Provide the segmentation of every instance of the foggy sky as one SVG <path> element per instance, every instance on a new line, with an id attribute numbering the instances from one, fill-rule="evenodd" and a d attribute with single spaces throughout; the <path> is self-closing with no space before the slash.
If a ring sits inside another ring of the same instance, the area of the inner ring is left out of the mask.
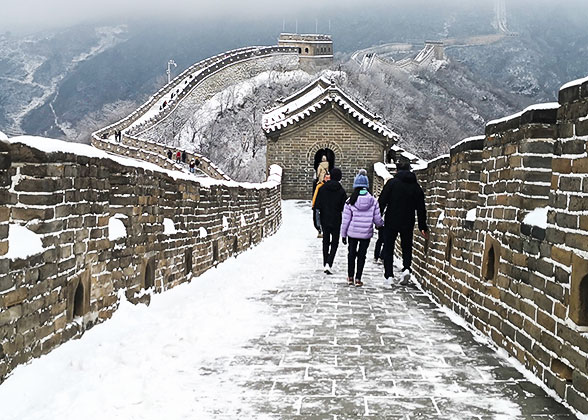
<path id="1" fill-rule="evenodd" d="M 491 7 L 495 0 L 281 0 L 117 0 L 0 0 L 0 34 L 6 31 L 19 32 L 27 32 L 51 28 L 76 25 L 88 22 L 111 20 L 115 23 L 145 18 L 165 20 L 182 19 L 202 19 L 226 17 L 233 18 L 271 17 L 280 19 L 296 15 L 312 21 L 320 14 L 324 17 L 333 11 L 350 11 L 369 8 L 375 5 L 382 6 L 392 14 L 402 12 L 402 8 L 409 8 L 413 10 L 425 10 L 432 5 L 449 8 L 458 7 Z M 538 3 L 554 5 L 553 0 L 506 0 L 507 10 L 510 4 L 528 4 L 530 8 L 538 10 Z M 571 8 L 575 5 L 585 5 L 586 0 L 565 0 L 559 7 Z"/>
<path id="2" fill-rule="evenodd" d="M 463 3 L 486 2 L 494 0 L 284 0 L 166 0 L 0 0 L 0 32 L 28 30 L 72 25 L 96 20 L 111 19 L 118 21 L 129 19 L 146 18 L 181 19 L 219 17 L 247 18 L 264 16 L 279 17 L 287 14 L 302 13 L 310 17 L 319 13 L 326 13 L 330 10 L 366 8 L 374 4 L 384 4 L 393 8 L 402 5 L 419 3 L 423 6 L 432 3 Z"/>

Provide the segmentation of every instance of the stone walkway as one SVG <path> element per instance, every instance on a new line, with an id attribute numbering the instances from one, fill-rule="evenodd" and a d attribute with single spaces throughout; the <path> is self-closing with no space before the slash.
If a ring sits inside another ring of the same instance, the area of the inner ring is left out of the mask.
<path id="1" fill-rule="evenodd" d="M 383 287 L 382 267 L 367 259 L 363 288 L 349 288 L 346 284 L 346 246 L 339 249 L 334 276 L 326 276 L 320 269 L 320 240 L 316 239 L 308 250 L 307 263 L 295 278 L 287 279 L 280 290 L 268 290 L 262 298 L 276 315 L 276 326 L 228 360 L 217 360 L 214 365 L 203 367 L 200 373 L 231 395 L 219 398 L 217 389 L 211 389 L 210 394 L 195 396 L 195 402 L 206 400 L 211 418 L 346 419 L 360 416 L 375 419 L 567 419 L 576 418 L 566 408 L 553 400 L 490 349 L 476 341 L 471 334 L 455 324 L 415 286 Z M 368 255 L 373 252 L 373 240 Z M 211 403 L 217 397 L 218 404 Z"/>

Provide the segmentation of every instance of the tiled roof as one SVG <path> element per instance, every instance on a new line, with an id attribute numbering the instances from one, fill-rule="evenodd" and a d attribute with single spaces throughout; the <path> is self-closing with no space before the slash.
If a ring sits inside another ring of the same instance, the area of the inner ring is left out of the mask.
<path id="1" fill-rule="evenodd" d="M 330 103 L 335 103 L 359 122 L 368 128 L 387 138 L 398 140 L 400 136 L 379 121 L 380 117 L 368 111 L 365 107 L 338 88 L 333 81 L 321 77 L 294 94 L 282 100 L 283 105 L 266 112 L 262 119 L 262 128 L 268 134 L 280 130 L 298 122 L 311 115 Z"/>

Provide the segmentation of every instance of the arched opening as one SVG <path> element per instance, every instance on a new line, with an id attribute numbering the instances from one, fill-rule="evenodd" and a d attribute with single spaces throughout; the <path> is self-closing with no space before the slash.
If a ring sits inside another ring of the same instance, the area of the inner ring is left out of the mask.
<path id="1" fill-rule="evenodd" d="M 77 317 L 82 316 L 86 313 L 84 313 L 85 308 L 84 301 L 84 289 L 83 282 L 80 280 L 75 291 L 74 298 L 73 317 Z"/>
<path id="2" fill-rule="evenodd" d="M 494 279 L 496 274 L 495 257 L 496 257 L 495 250 L 493 245 L 491 245 L 490 249 L 489 249 L 486 261 L 485 274 L 485 279 L 488 280 L 492 280 Z"/>
<path id="3" fill-rule="evenodd" d="M 144 289 L 148 289 L 154 287 L 155 283 L 155 269 L 154 262 L 153 260 L 149 260 L 146 265 L 145 269 L 144 278 Z"/>
<path id="4" fill-rule="evenodd" d="M 299 46 L 298 48 L 298 52 L 299 54 L 303 51 L 302 50 Z"/>
<path id="5" fill-rule="evenodd" d="M 335 152 L 328 148 L 323 148 L 325 149 L 320 149 L 315 153 L 314 160 L 314 168 L 315 172 L 318 168 L 318 167 L 322 160 L 322 156 L 326 156 L 329 163 L 329 170 L 332 170 L 335 165 Z"/>
<path id="6" fill-rule="evenodd" d="M 577 322 L 578 326 L 588 326 L 588 275 L 584 276 L 580 283 L 579 290 L 579 307 Z"/>
<path id="7" fill-rule="evenodd" d="M 212 244 L 213 252 L 213 262 L 215 262 L 219 260 L 219 254 L 218 241 L 214 240 Z"/>
<path id="8" fill-rule="evenodd" d="M 450 262 L 451 260 L 453 244 L 453 236 L 451 235 L 449 235 L 447 240 L 445 254 L 445 261 Z"/>
<path id="9" fill-rule="evenodd" d="M 193 259 L 192 254 L 193 256 L 193 248 L 189 248 L 185 250 L 184 260 L 185 258 L 185 275 L 189 275 L 192 271 Z"/>
<path id="10" fill-rule="evenodd" d="M 309 49 L 307 46 L 305 49 L 305 53 L 309 53 Z"/>

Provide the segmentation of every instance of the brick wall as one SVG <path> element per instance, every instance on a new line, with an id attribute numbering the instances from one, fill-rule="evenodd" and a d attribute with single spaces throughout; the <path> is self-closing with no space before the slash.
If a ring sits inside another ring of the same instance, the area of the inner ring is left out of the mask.
<path id="1" fill-rule="evenodd" d="M 173 178 L 165 173 L 124 165 L 112 159 L 61 153 L 48 154 L 24 145 L 0 142 L 0 254 L 6 254 L 8 223 L 24 225 L 41 239 L 45 251 L 24 259 L 10 259 L 0 256 L 0 382 L 18 365 L 48 352 L 71 338 L 78 337 L 88 328 L 111 317 L 118 306 L 120 290 L 133 302 L 148 302 L 150 296 L 142 291 L 150 287 L 161 292 L 187 281 L 234 254 L 241 252 L 277 230 L 281 222 L 280 187 L 273 183 L 263 184 L 250 188 L 208 180 L 194 181 Z M 125 226 L 128 236 L 113 240 L 109 240 L 109 224 L 115 215 Z M 171 219 L 177 233 L 164 233 L 165 218 Z"/>
<path id="2" fill-rule="evenodd" d="M 363 168 L 367 170 L 370 181 L 373 181 L 373 164 L 382 161 L 386 149 L 384 141 L 371 133 L 360 128 L 358 123 L 335 106 L 320 110 L 317 115 L 301 122 L 280 134 L 278 138 L 268 138 L 267 151 L 267 165 L 276 164 L 282 167 L 284 171 L 282 182 L 282 194 L 284 198 L 294 198 L 309 199 L 312 195 L 312 185 L 315 174 L 313 165 L 315 153 L 320 149 L 329 148 L 335 153 L 335 166 L 341 168 L 343 175 L 342 184 L 349 195 L 352 190 L 353 180 L 359 169 Z"/>
<path id="3" fill-rule="evenodd" d="M 532 107 L 518 114 L 487 124 L 485 136 L 466 140 L 453 147 L 449 156 L 430 162 L 428 168 L 416 173 L 425 192 L 431 237 L 428 243 L 415 234 L 414 271 L 422 286 L 444 305 L 456 312 L 518 360 L 573 407 L 583 413 L 588 412 L 588 294 L 588 81 L 572 84 L 559 92 L 559 104 Z M 525 218 L 536 211 L 542 208 L 541 224 Z"/>

